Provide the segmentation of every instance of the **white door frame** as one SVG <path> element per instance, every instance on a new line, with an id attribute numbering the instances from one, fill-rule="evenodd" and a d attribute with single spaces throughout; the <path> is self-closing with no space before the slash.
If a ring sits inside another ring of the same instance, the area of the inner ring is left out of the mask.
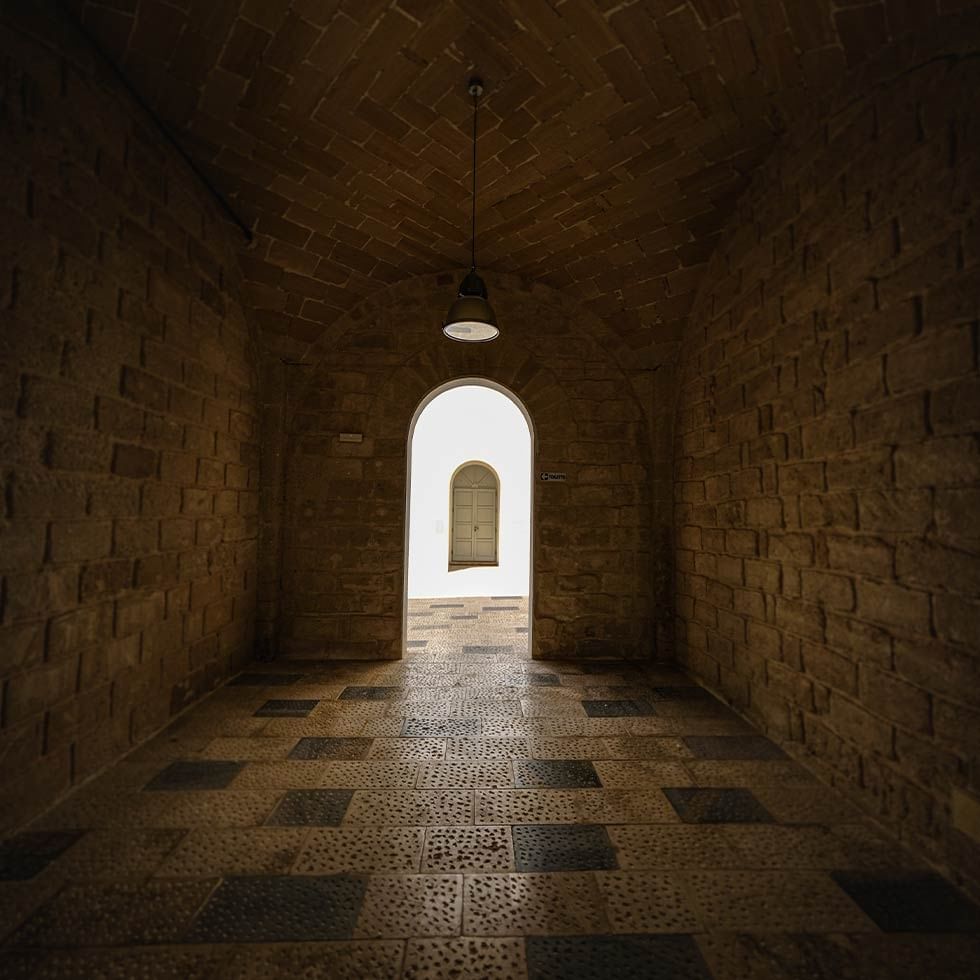
<path id="1" fill-rule="evenodd" d="M 468 376 L 451 380 L 435 387 L 421 400 L 412 417 L 407 435 L 405 520 L 403 554 L 403 584 L 402 591 L 403 605 L 401 639 L 401 657 L 405 655 L 408 629 L 409 546 L 411 522 L 411 498 L 412 452 L 415 428 L 420 415 L 429 404 L 446 391 L 465 386 L 479 386 L 494 390 L 508 398 L 520 411 L 528 425 L 531 447 L 531 464 L 529 468 L 529 499 L 530 503 L 529 526 L 528 627 L 528 651 L 533 659 L 534 597 L 536 571 L 535 560 L 535 483 L 534 479 L 537 444 L 536 430 L 531 416 L 521 399 L 507 387 L 491 379 L 480 377 Z M 495 473 L 498 477 L 498 507 L 499 503 L 499 475 Z"/>

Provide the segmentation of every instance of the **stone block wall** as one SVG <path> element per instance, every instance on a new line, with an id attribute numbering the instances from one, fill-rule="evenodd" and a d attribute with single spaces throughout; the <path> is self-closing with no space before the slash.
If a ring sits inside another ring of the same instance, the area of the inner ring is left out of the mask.
<path id="1" fill-rule="evenodd" d="M 492 345 L 462 344 L 445 339 L 439 326 L 458 283 L 453 275 L 433 275 L 397 285 L 362 307 L 323 338 L 307 364 L 288 366 L 285 477 L 280 623 L 283 651 L 307 656 L 385 658 L 402 656 L 408 434 L 412 418 L 424 397 L 443 383 L 458 378 L 486 378 L 505 386 L 526 405 L 537 437 L 533 471 L 565 471 L 567 483 L 535 482 L 532 638 L 535 656 L 650 657 L 654 651 L 653 564 L 667 562 L 667 553 L 651 549 L 650 457 L 644 412 L 616 359 L 613 342 L 598 319 L 582 315 L 558 294 L 541 286 L 529 289 L 513 277 L 487 276 L 502 335 Z M 361 443 L 340 443 L 340 432 L 362 433 Z"/>
<path id="2" fill-rule="evenodd" d="M 17 4 L 18 19 L 4 19 L 0 33 L 0 323 L 0 500 L 0 681 L 3 705 L 0 720 L 0 830 L 15 825 L 150 734 L 250 653 L 255 590 L 258 460 L 252 356 L 225 225 L 167 144 L 61 19 Z"/>
<path id="3" fill-rule="evenodd" d="M 980 882 L 980 838 L 952 812 L 967 814 L 980 791 L 980 386 L 976 367 L 980 267 L 980 127 L 976 111 L 980 66 L 975 57 L 924 55 L 900 73 L 895 52 L 827 117 L 801 124 L 753 183 L 711 264 L 693 316 L 682 364 L 675 436 L 676 602 L 678 655 L 685 665 L 937 863 Z"/>

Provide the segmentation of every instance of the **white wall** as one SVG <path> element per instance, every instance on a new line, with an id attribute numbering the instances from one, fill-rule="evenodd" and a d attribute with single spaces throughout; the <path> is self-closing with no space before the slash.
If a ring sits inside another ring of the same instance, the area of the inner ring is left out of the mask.
<path id="1" fill-rule="evenodd" d="M 530 536 L 531 433 L 523 413 L 509 398 L 494 389 L 468 384 L 445 391 L 426 406 L 418 418 L 411 447 L 411 468 L 408 597 L 528 595 Z M 450 482 L 455 469 L 468 460 L 488 463 L 500 477 L 498 566 L 448 570 L 450 533 Z"/>

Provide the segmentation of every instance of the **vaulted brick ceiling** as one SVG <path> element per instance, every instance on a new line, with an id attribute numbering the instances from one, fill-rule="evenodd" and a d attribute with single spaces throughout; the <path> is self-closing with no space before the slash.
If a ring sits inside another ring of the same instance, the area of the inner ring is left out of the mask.
<path id="1" fill-rule="evenodd" d="M 255 246 L 241 252 L 247 295 L 272 349 L 295 354 L 366 295 L 405 277 L 468 265 L 471 104 L 464 87 L 474 69 L 486 80 L 479 144 L 478 262 L 481 268 L 509 272 L 562 288 L 607 320 L 637 353 L 671 350 L 714 242 L 754 166 L 765 156 L 787 119 L 883 42 L 906 27 L 901 11 L 927 12 L 932 0 L 836 6 L 825 0 L 246 0 L 74 0 L 74 9 L 142 96 L 166 121 L 255 233 Z"/>

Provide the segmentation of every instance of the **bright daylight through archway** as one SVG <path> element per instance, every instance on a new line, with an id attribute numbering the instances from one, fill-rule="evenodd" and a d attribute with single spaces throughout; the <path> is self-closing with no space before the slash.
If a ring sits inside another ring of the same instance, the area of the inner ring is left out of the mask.
<path id="1" fill-rule="evenodd" d="M 532 436 L 527 419 L 518 404 L 500 390 L 481 384 L 465 384 L 445 389 L 421 409 L 410 437 L 410 473 L 407 590 L 408 606 L 406 639 L 411 646 L 443 640 L 475 645 L 526 645 L 530 583 Z"/>

